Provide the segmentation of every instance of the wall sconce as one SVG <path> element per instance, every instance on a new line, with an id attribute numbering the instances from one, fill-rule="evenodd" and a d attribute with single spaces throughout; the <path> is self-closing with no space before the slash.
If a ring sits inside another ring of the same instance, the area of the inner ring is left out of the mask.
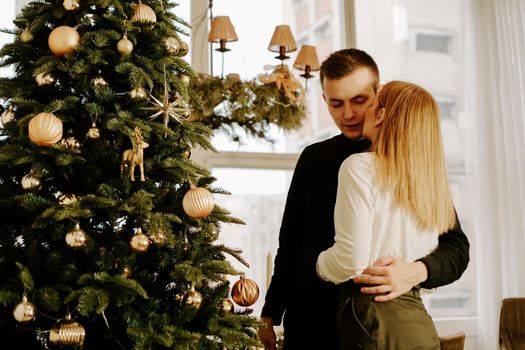
<path id="1" fill-rule="evenodd" d="M 284 60 L 290 57 L 285 55 L 287 52 L 291 52 L 296 50 L 297 48 L 295 40 L 288 25 L 280 25 L 276 26 L 269 45 L 267 50 L 274 52 L 279 52 L 279 56 L 274 57 L 280 59 L 282 65 Z"/>
<path id="2" fill-rule="evenodd" d="M 307 45 L 303 45 L 300 51 L 295 60 L 293 67 L 300 70 L 302 70 L 306 73 L 299 75 L 306 79 L 305 86 L 305 90 L 307 87 L 307 82 L 309 78 L 314 77 L 309 72 L 316 71 L 320 71 L 320 65 L 315 46 Z"/>
<path id="3" fill-rule="evenodd" d="M 214 50 L 221 52 L 222 56 L 222 70 L 221 77 L 223 77 L 224 71 L 224 52 L 230 51 L 230 49 L 226 48 L 226 42 L 231 42 L 239 40 L 231 22 L 229 16 L 217 16 L 212 19 L 211 28 L 208 37 L 208 42 L 213 43 L 213 42 L 217 43 L 218 42 L 220 46 Z"/>

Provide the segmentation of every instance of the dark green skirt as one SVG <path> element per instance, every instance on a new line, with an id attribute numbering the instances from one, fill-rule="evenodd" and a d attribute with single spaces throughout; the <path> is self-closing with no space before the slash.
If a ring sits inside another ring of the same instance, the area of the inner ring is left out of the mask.
<path id="1" fill-rule="evenodd" d="M 435 327 L 431 318 L 428 314 L 420 297 L 419 290 L 414 288 L 409 292 L 393 300 L 385 302 L 377 302 L 373 300 L 374 296 L 363 295 L 359 293 L 359 288 L 351 283 L 347 283 L 342 288 L 341 298 L 337 315 L 338 338 L 341 350 L 413 350 L 417 349 L 436 350 L 440 349 L 439 339 Z"/>

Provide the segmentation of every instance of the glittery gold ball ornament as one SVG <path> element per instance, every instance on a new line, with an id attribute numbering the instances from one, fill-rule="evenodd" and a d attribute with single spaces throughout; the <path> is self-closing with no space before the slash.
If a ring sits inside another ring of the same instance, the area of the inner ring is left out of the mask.
<path id="1" fill-rule="evenodd" d="M 133 251 L 140 253 L 146 252 L 148 249 L 150 244 L 150 240 L 148 236 L 143 233 L 141 228 L 138 228 L 136 232 L 133 236 L 130 242 L 130 245 Z"/>
<path id="2" fill-rule="evenodd" d="M 156 22 L 156 15 L 152 8 L 140 2 L 137 4 L 133 4 L 134 8 L 134 13 L 131 19 L 132 21 L 145 22 Z"/>
<path id="3" fill-rule="evenodd" d="M 70 247 L 75 248 L 79 248 L 85 245 L 85 244 L 87 240 L 87 236 L 85 232 L 81 229 L 78 223 L 77 223 L 73 229 L 68 232 L 65 238 L 66 242 Z"/>
<path id="4" fill-rule="evenodd" d="M 224 298 L 220 306 L 222 312 L 223 311 L 225 313 L 233 313 L 234 311 L 234 305 L 232 301 L 228 298 Z"/>
<path id="5" fill-rule="evenodd" d="M 3 111 L 0 117 L 0 118 L 2 125 L 4 125 L 11 121 L 15 119 L 15 115 L 14 114 L 12 105 L 10 105 L 7 109 Z"/>
<path id="6" fill-rule="evenodd" d="M 97 127 L 95 122 L 93 122 L 91 127 L 86 134 L 86 138 L 91 139 L 98 139 L 100 136 L 100 131 Z"/>
<path id="7" fill-rule="evenodd" d="M 65 318 L 53 326 L 51 330 L 49 335 L 49 339 L 52 344 L 64 346 L 82 346 L 86 335 L 84 327 L 79 323 L 73 320 L 72 319 L 69 313 Z"/>
<path id="8" fill-rule="evenodd" d="M 180 46 L 179 42 L 176 38 L 172 37 L 169 37 L 164 40 L 164 44 L 167 50 L 170 54 L 177 54 L 178 50 L 179 52 Z"/>
<path id="9" fill-rule="evenodd" d="M 202 303 L 203 299 L 202 294 L 194 289 L 193 285 L 191 289 L 191 290 L 187 292 L 184 296 L 183 301 L 186 304 L 198 309 Z"/>
<path id="10" fill-rule="evenodd" d="M 39 86 L 44 86 L 53 84 L 55 81 L 55 79 L 52 74 L 48 73 L 39 73 L 35 78 L 36 81 Z"/>
<path id="11" fill-rule="evenodd" d="M 80 41 L 80 36 L 76 29 L 68 26 L 61 26 L 54 29 L 50 34 L 48 40 L 48 44 L 51 51 L 55 56 L 61 57 L 68 54 L 74 53 Z"/>
<path id="12" fill-rule="evenodd" d="M 103 87 L 108 85 L 107 81 L 101 76 L 97 76 L 99 77 L 95 77 L 92 81 L 93 86 L 96 87 Z"/>
<path id="13" fill-rule="evenodd" d="M 183 56 L 187 55 L 189 51 L 189 47 L 187 43 L 183 41 L 180 42 L 180 47 L 178 53 L 178 55 L 182 57 Z"/>
<path id="14" fill-rule="evenodd" d="M 201 187 L 197 187 L 192 184 L 190 190 L 184 195 L 182 204 L 184 209 L 185 213 L 191 217 L 196 218 L 203 218 L 208 216 L 212 211 L 214 207 L 214 199 L 212 194 L 206 189 Z"/>
<path id="15" fill-rule="evenodd" d="M 130 96 L 134 99 L 145 99 L 147 96 L 146 90 L 144 88 L 140 87 L 134 87 L 130 92 Z"/>
<path id="16" fill-rule="evenodd" d="M 132 42 L 128 39 L 126 35 L 124 35 L 117 43 L 117 50 L 122 56 L 129 55 L 133 50 L 133 46 Z"/>
<path id="17" fill-rule="evenodd" d="M 36 309 L 33 304 L 29 302 L 26 296 L 24 295 L 21 303 L 17 304 L 14 309 L 13 312 L 14 318 L 19 322 L 23 323 L 33 321 L 36 315 Z"/>
<path id="18" fill-rule="evenodd" d="M 233 284 L 231 291 L 231 295 L 234 301 L 239 305 L 244 307 L 253 305 L 257 300 L 259 296 L 259 289 L 256 283 L 252 280 L 241 276 L 239 280 Z"/>
<path id="19" fill-rule="evenodd" d="M 80 5 L 78 0 L 64 0 L 63 2 L 63 6 L 66 10 L 71 11 L 77 10 L 78 9 Z"/>
<path id="20" fill-rule="evenodd" d="M 58 142 L 62 137 L 63 132 L 63 128 L 62 121 L 53 114 L 51 113 L 42 112 L 38 114 L 30 120 L 28 128 L 29 134 L 30 139 L 35 143 L 40 146 L 50 146 Z"/>
<path id="21" fill-rule="evenodd" d="M 20 38 L 21 42 L 26 43 L 30 42 L 33 40 L 33 36 L 29 29 L 24 29 L 20 34 Z"/>
<path id="22" fill-rule="evenodd" d="M 22 177 L 21 184 L 22 188 L 27 190 L 40 188 L 41 184 L 40 180 L 32 175 L 31 173 L 28 174 Z"/>

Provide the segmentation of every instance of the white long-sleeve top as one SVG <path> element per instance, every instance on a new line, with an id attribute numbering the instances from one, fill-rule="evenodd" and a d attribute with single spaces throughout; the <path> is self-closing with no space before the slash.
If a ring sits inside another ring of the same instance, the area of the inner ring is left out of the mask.
<path id="1" fill-rule="evenodd" d="M 394 200 L 393 196 L 390 192 L 379 189 L 376 183 L 374 163 L 375 154 L 370 152 L 353 154 L 343 162 L 339 170 L 337 195 L 334 214 L 335 232 L 335 244 L 330 248 L 319 255 L 317 262 L 318 275 L 322 278 L 337 284 L 344 282 L 361 274 L 366 267 L 372 265 L 379 257 L 397 257 L 409 262 L 416 260 L 427 255 L 438 246 L 438 232 L 421 229 L 412 213 L 408 210 L 399 206 Z"/>

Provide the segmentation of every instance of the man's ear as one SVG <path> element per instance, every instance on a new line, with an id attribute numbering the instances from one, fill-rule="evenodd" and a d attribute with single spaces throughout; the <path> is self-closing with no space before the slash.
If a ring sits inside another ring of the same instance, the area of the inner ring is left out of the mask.
<path id="1" fill-rule="evenodd" d="M 374 126 L 379 126 L 383 123 L 385 115 L 385 108 L 383 107 L 382 109 L 381 107 L 376 117 L 374 124 Z"/>

